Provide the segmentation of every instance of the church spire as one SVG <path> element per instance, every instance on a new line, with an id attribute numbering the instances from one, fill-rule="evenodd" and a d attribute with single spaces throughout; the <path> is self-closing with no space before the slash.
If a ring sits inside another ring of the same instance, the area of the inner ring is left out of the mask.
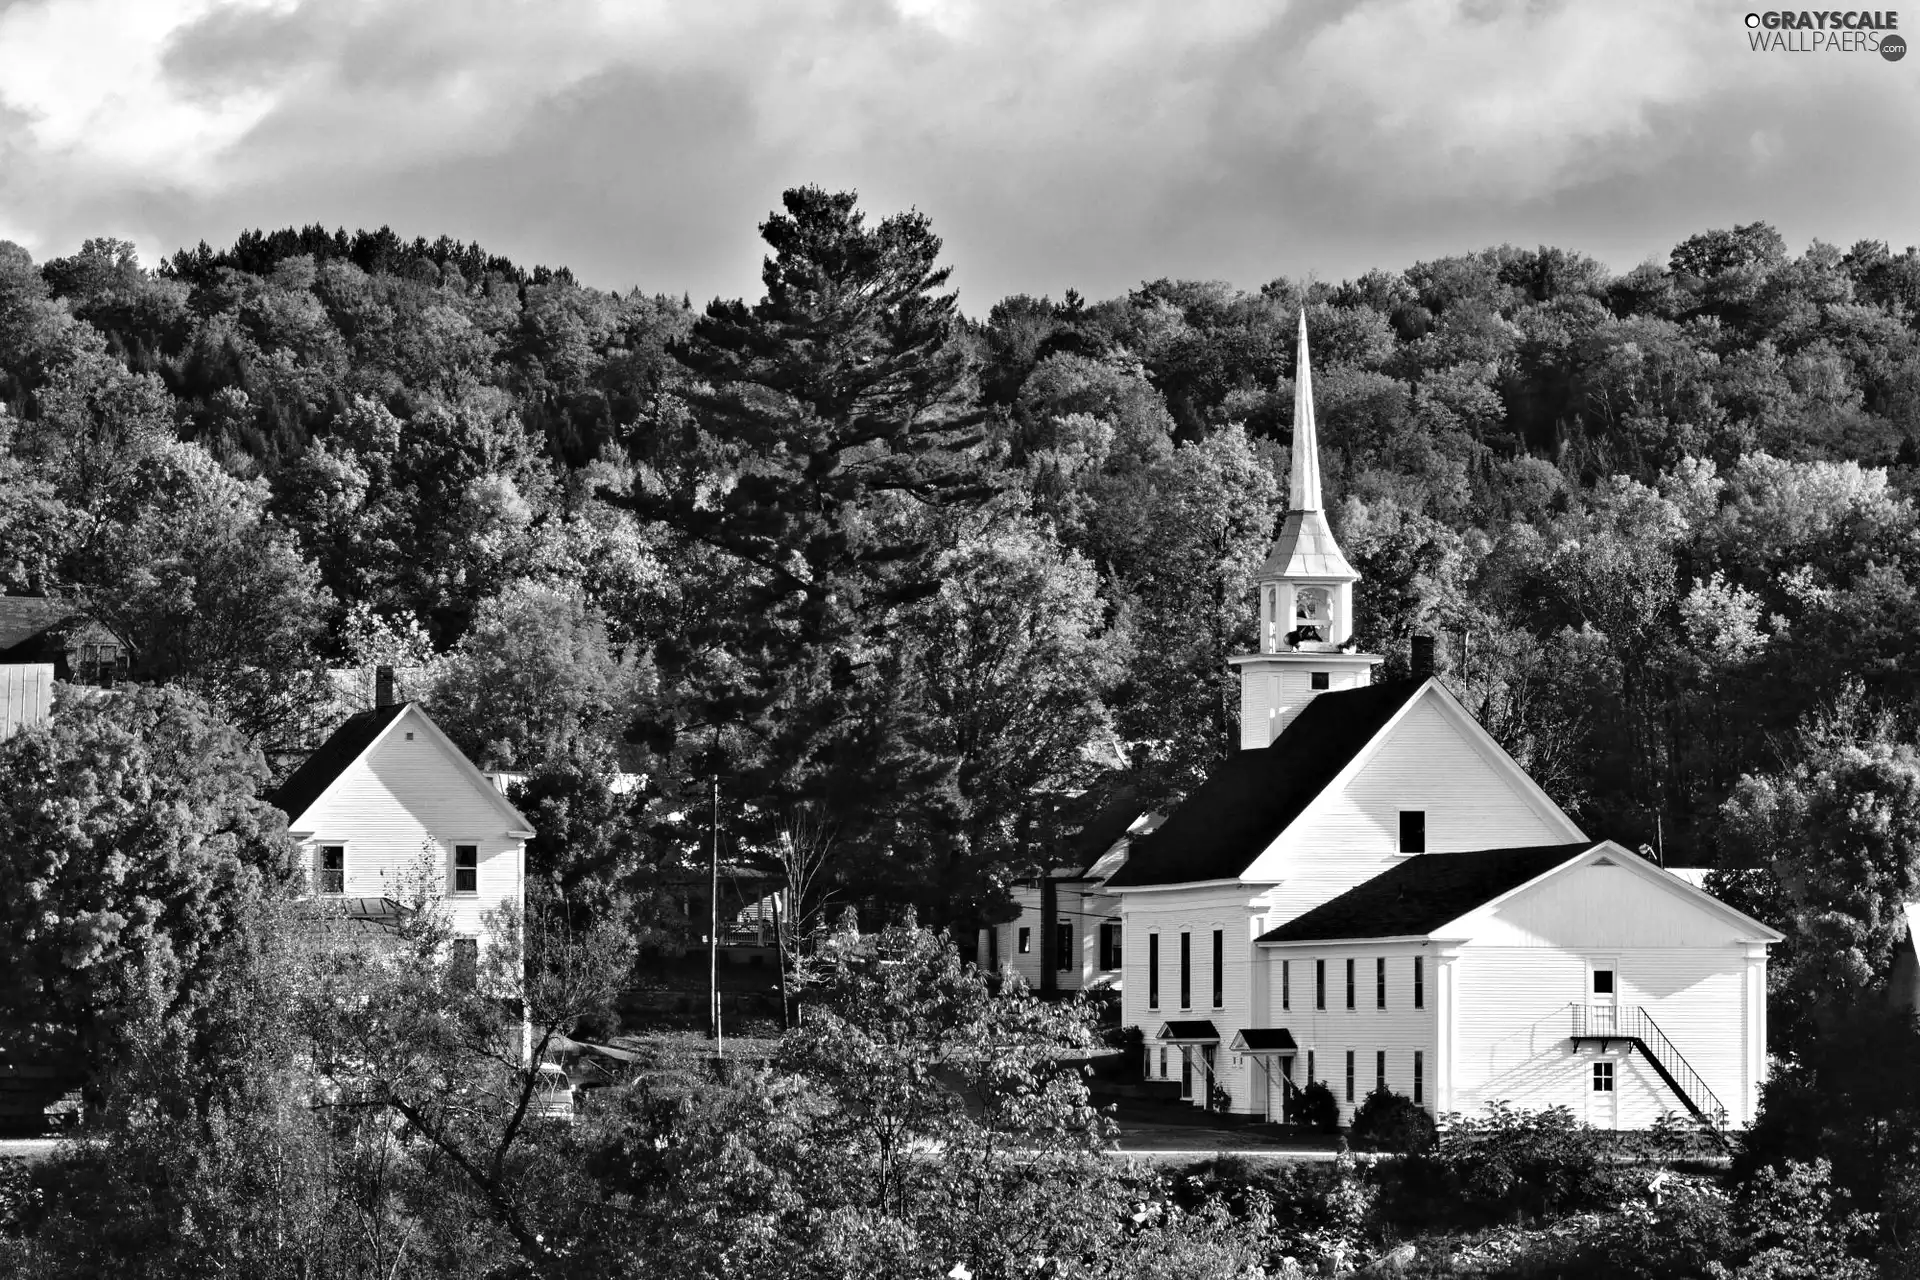
<path id="1" fill-rule="evenodd" d="M 1241 749 L 1264 749 L 1319 694 L 1367 686 L 1380 657 L 1355 651 L 1353 586 L 1359 578 L 1337 545 L 1324 512 L 1305 311 L 1301 311 L 1295 386 L 1295 409 L 1287 509 L 1270 554 L 1256 575 L 1259 605 L 1257 652 L 1229 659 L 1241 671 Z"/>
<path id="2" fill-rule="evenodd" d="M 1303 308 L 1300 313 L 1297 346 L 1297 364 L 1288 512 L 1318 511 L 1322 509 L 1321 487 L 1306 316 Z"/>

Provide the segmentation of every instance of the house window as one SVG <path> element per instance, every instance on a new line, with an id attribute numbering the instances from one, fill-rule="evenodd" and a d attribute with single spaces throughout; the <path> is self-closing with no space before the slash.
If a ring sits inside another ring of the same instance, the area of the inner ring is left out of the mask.
<path id="1" fill-rule="evenodd" d="M 342 896 L 345 890 L 345 847 L 340 845 L 323 845 L 317 850 L 316 877 L 316 894 Z"/>
<path id="2" fill-rule="evenodd" d="M 1345 1101 L 1350 1104 L 1355 1101 L 1356 1052 L 1350 1049 L 1345 1052 Z"/>
<path id="3" fill-rule="evenodd" d="M 1019 954 L 1029 954 L 1031 950 L 1031 928 L 1022 926 L 1018 929 L 1017 950 Z"/>
<path id="4" fill-rule="evenodd" d="M 1330 688 L 1330 673 L 1322 671 L 1310 672 L 1310 688 L 1314 691 L 1322 691 Z"/>
<path id="5" fill-rule="evenodd" d="M 1315 962 L 1315 1010 L 1326 1010 L 1326 963 L 1324 959 L 1319 959 Z"/>
<path id="6" fill-rule="evenodd" d="M 1156 932 L 1148 934 L 1147 982 L 1147 1008 L 1157 1010 L 1160 1006 L 1160 935 Z"/>
<path id="7" fill-rule="evenodd" d="M 1424 853 L 1426 849 L 1426 816 L 1424 810 L 1401 810 L 1399 814 L 1399 852 L 1406 854 Z"/>
<path id="8" fill-rule="evenodd" d="M 1424 1105 L 1423 1091 L 1424 1081 L 1424 1057 L 1422 1051 L 1417 1050 L 1413 1052 L 1412 1077 L 1412 1101 L 1417 1105 Z"/>
<path id="9" fill-rule="evenodd" d="M 1387 1006 L 1387 958 L 1379 957 L 1376 962 L 1376 1008 L 1384 1010 Z"/>
<path id="10" fill-rule="evenodd" d="M 459 894 L 470 894 L 477 893 L 477 846 L 469 844 L 456 844 L 454 850 L 453 891 Z"/>
<path id="11" fill-rule="evenodd" d="M 1614 1063 L 1610 1061 L 1598 1061 L 1593 1064 L 1592 1079 L 1592 1090 L 1597 1093 L 1610 1093 L 1614 1091 Z"/>
<path id="12" fill-rule="evenodd" d="M 1412 958 L 1413 972 L 1413 1007 L 1417 1009 L 1424 1008 L 1424 958 L 1416 955 Z"/>
<path id="13" fill-rule="evenodd" d="M 461 937 L 452 940 L 450 963 L 450 977 L 454 985 L 464 989 L 470 989 L 476 985 L 478 948 L 477 939 Z"/>
<path id="14" fill-rule="evenodd" d="M 1603 969 L 1597 968 L 1592 971 L 1592 986 L 1593 994 L 1597 995 L 1612 996 L 1615 992 L 1615 972 L 1611 968 Z"/>
<path id="15" fill-rule="evenodd" d="M 1376 1051 L 1376 1091 L 1385 1092 L 1387 1088 L 1387 1054 L 1385 1050 Z"/>
<path id="16" fill-rule="evenodd" d="M 1290 961 L 1283 960 L 1281 966 L 1281 1006 L 1283 1010 L 1290 1010 Z"/>
<path id="17" fill-rule="evenodd" d="M 1219 1009 L 1224 1007 L 1224 931 L 1215 929 L 1212 933 L 1212 1008 Z"/>
<path id="18" fill-rule="evenodd" d="M 1356 959 L 1348 958 L 1345 963 L 1346 991 L 1346 1008 L 1350 1010 L 1356 1008 Z"/>
<path id="19" fill-rule="evenodd" d="M 1073 927 L 1071 922 L 1056 922 L 1056 968 L 1060 971 L 1069 971 L 1079 968 L 1074 957 Z"/>
<path id="20" fill-rule="evenodd" d="M 1182 1010 L 1191 1008 L 1191 933 L 1184 931 L 1179 936 L 1179 1003 Z"/>
<path id="21" fill-rule="evenodd" d="M 1100 925 L 1099 943 L 1100 957 L 1099 966 L 1102 971 L 1118 971 L 1122 966 L 1121 927 L 1120 923 L 1106 922 Z"/>

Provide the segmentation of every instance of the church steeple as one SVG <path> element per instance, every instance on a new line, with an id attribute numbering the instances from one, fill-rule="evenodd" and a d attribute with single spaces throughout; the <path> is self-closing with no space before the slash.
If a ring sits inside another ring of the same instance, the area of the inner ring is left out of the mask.
<path id="1" fill-rule="evenodd" d="M 1304 309 L 1300 312 L 1297 345 L 1296 378 L 1288 512 L 1300 512 L 1322 509 L 1321 487 L 1306 318 Z"/>
<path id="2" fill-rule="evenodd" d="M 1354 653 L 1353 584 L 1360 579 L 1335 541 L 1324 514 L 1305 310 L 1300 315 L 1295 391 L 1295 409 L 1287 508 L 1279 535 L 1258 574 L 1259 652 L 1231 659 L 1242 668 L 1242 749 L 1265 747 L 1317 692 L 1368 685 L 1378 656 Z"/>

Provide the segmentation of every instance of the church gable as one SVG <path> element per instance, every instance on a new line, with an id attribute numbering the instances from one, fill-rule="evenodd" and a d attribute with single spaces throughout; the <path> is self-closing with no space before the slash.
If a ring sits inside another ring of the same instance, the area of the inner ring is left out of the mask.
<path id="1" fill-rule="evenodd" d="M 1247 880 L 1314 881 L 1313 864 L 1351 864 L 1354 870 L 1314 889 L 1316 900 L 1368 876 L 1405 852 L 1443 853 L 1488 848 L 1549 845 L 1581 840 L 1585 835 L 1506 755 L 1441 686 L 1431 680 L 1347 767 L 1245 871 Z M 1402 849 L 1402 814 L 1417 814 L 1421 848 Z"/>
<path id="2" fill-rule="evenodd" d="M 1589 951 L 1725 947 L 1779 939 L 1777 934 L 1616 844 L 1605 841 L 1584 858 L 1467 914 L 1441 931 L 1479 945 Z"/>

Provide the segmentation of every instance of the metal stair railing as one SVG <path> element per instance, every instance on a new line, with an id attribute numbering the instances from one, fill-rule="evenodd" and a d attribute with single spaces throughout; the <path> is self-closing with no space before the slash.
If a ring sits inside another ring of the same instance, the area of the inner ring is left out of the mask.
<path id="1" fill-rule="evenodd" d="M 1627 1005 L 1589 1005 L 1573 1004 L 1573 1040 L 1623 1040 L 1637 1047 L 1667 1085 L 1697 1119 L 1710 1124 L 1722 1124 L 1728 1113 L 1716 1095 L 1642 1007 Z"/>

